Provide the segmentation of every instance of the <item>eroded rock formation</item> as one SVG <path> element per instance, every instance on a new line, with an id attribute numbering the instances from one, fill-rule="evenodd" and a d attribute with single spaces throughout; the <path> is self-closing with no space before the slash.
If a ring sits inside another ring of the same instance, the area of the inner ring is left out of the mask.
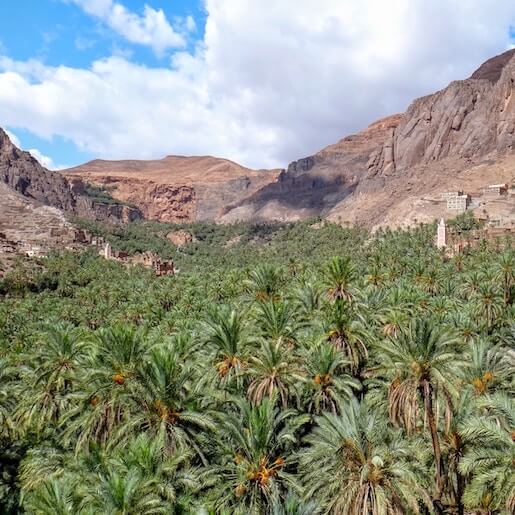
<path id="1" fill-rule="evenodd" d="M 128 160 L 120 161 L 95 160 L 78 167 L 61 171 L 71 181 L 81 180 L 106 188 L 114 198 L 139 207 L 145 218 L 169 222 L 181 222 L 199 220 L 218 220 L 226 205 L 240 202 L 265 185 L 276 179 L 279 171 L 269 170 L 254 170 L 246 168 L 228 160 L 207 156 L 195 157 L 169 156 L 161 160 L 147 161 Z"/>

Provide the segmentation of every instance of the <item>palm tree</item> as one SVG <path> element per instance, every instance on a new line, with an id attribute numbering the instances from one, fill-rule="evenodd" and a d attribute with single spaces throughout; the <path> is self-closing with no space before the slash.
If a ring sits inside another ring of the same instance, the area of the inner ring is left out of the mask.
<path id="1" fill-rule="evenodd" d="M 289 485 L 293 484 L 293 478 L 287 471 L 291 465 L 291 452 L 296 440 L 296 435 L 300 427 L 307 422 L 308 416 L 299 417 L 292 409 L 279 410 L 274 399 L 264 399 L 259 405 L 254 405 L 242 399 L 235 398 L 232 402 L 233 406 L 227 405 L 227 413 L 219 412 L 221 437 L 219 446 L 220 458 L 220 465 L 216 465 L 212 468 L 211 475 L 220 478 L 213 493 L 213 503 L 218 513 L 226 513 L 259 515 L 267 512 L 272 506 L 277 505 Z"/>
<path id="2" fill-rule="evenodd" d="M 348 402 L 341 411 L 340 415 L 325 413 L 316 419 L 315 429 L 304 438 L 307 446 L 299 452 L 300 472 L 306 500 L 316 498 L 325 513 L 337 513 L 343 515 L 399 515 L 409 512 L 420 513 L 419 502 L 430 503 L 416 466 L 409 466 L 417 462 L 414 456 L 423 457 L 420 449 L 409 447 L 401 438 L 399 433 L 389 433 L 385 420 L 375 413 L 365 404 L 360 405 L 356 400 Z"/>
<path id="3" fill-rule="evenodd" d="M 157 494 L 155 481 L 151 478 L 146 478 L 136 469 L 130 469 L 126 472 L 119 472 L 115 469 L 111 469 L 105 474 L 101 474 L 99 478 L 83 486 L 81 494 L 81 507 L 91 510 L 95 512 L 115 515 L 119 514 L 128 515 L 154 515 L 171 513 L 172 505 L 164 500 Z"/>
<path id="4" fill-rule="evenodd" d="M 390 418 L 394 424 L 403 426 L 410 435 L 420 422 L 427 422 L 432 442 L 435 471 L 435 498 L 438 502 L 444 489 L 444 474 L 438 430 L 438 415 L 437 404 L 443 402 L 447 427 L 449 426 L 452 409 L 452 397 L 455 392 L 455 385 L 465 365 L 456 352 L 459 344 L 455 336 L 444 327 L 436 325 L 429 320 L 415 319 L 407 329 L 403 330 L 394 338 L 387 339 L 377 345 L 379 368 L 379 374 L 388 383 L 388 401 Z"/>
<path id="5" fill-rule="evenodd" d="M 350 364 L 345 358 L 343 354 L 332 345 L 323 341 L 310 344 L 304 349 L 304 366 L 305 374 L 303 378 L 305 384 L 306 410 L 311 413 L 319 414 L 324 411 L 330 411 L 334 413 L 339 413 L 347 400 L 353 397 L 354 392 L 358 392 L 362 389 L 360 382 L 347 373 Z"/>
<path id="6" fill-rule="evenodd" d="M 277 398 L 281 403 L 283 407 L 286 407 L 290 398 L 295 392 L 295 384 L 301 380 L 300 372 L 290 349 L 284 346 L 280 340 L 273 342 L 265 340 L 262 345 L 256 356 L 252 356 L 247 374 L 251 381 L 247 391 L 248 397 L 251 402 L 258 404 L 266 397 L 270 398 Z"/>
<path id="7" fill-rule="evenodd" d="M 249 273 L 249 277 L 244 284 L 249 291 L 253 292 L 257 300 L 264 300 L 277 299 L 280 285 L 282 281 L 281 270 L 272 265 L 266 264 L 261 264 Z"/>
<path id="8" fill-rule="evenodd" d="M 474 415 L 476 407 L 471 390 L 465 389 L 460 391 L 459 397 L 453 406 L 453 414 L 448 428 L 444 432 L 442 436 L 442 453 L 445 458 L 447 467 L 446 474 L 446 488 L 449 498 L 453 500 L 453 504 L 459 515 L 464 515 L 464 509 L 463 498 L 466 479 L 460 470 L 461 460 L 472 442 L 461 432 L 461 426 L 466 422 Z"/>
<path id="9" fill-rule="evenodd" d="M 127 447 L 117 448 L 114 460 L 114 466 L 126 471 L 138 470 L 142 477 L 151 479 L 154 483 L 153 491 L 166 501 L 173 505 L 178 510 L 187 510 L 193 508 L 193 497 L 198 495 L 213 483 L 198 467 L 192 466 L 193 452 L 185 450 L 178 450 L 171 455 L 166 451 L 164 435 L 159 435 L 155 438 L 150 438 L 145 434 L 140 434 L 131 441 Z"/>
<path id="10" fill-rule="evenodd" d="M 467 507 L 473 510 L 484 509 L 490 513 L 498 511 L 502 513 L 515 513 L 515 476 L 514 472 L 515 454 L 515 403 L 512 396 L 501 394 L 496 394 L 481 402 L 479 408 L 485 411 L 481 416 L 477 415 L 464 422 L 461 429 L 462 436 L 471 442 L 471 448 L 460 461 L 460 472 L 471 479 L 465 490 L 464 500 Z"/>
<path id="11" fill-rule="evenodd" d="M 357 277 L 356 270 L 349 257 L 334 257 L 326 266 L 324 270 L 324 281 L 329 298 L 333 300 L 340 300 L 344 299 L 348 301 L 352 301 L 354 294 L 352 287 Z"/>
<path id="12" fill-rule="evenodd" d="M 310 500 L 304 501 L 294 493 L 289 492 L 283 500 L 274 503 L 270 512 L 270 515 L 318 515 L 321 511 L 317 504 L 314 500 Z"/>
<path id="13" fill-rule="evenodd" d="M 42 486 L 27 496 L 23 504 L 26 512 L 41 515 L 79 515 L 83 513 L 87 513 L 79 504 L 75 490 L 75 486 L 72 482 L 56 479 L 52 479 L 44 482 Z"/>
<path id="14" fill-rule="evenodd" d="M 135 370 L 135 380 L 128 385 L 128 399 L 133 407 L 130 418 L 120 425 L 118 437 L 123 439 L 125 435 L 143 431 L 153 437 L 160 435 L 165 439 L 164 449 L 169 453 L 178 450 L 194 448 L 202 458 L 202 453 L 197 443 L 205 438 L 204 431 L 211 431 L 215 429 L 214 423 L 209 415 L 199 410 L 199 397 L 195 389 L 195 385 L 198 379 L 191 364 L 180 362 L 177 356 L 166 345 L 154 349 L 145 361 Z"/>
<path id="15" fill-rule="evenodd" d="M 492 345 L 486 338 L 482 338 L 470 343 L 467 354 L 470 360 L 469 365 L 464 371 L 464 380 L 472 388 L 475 395 L 480 396 L 497 391 L 509 389 L 509 382 L 513 375 L 513 370 L 507 358 L 506 350 L 500 345 Z"/>
<path id="16" fill-rule="evenodd" d="M 491 332 L 494 325 L 501 314 L 503 309 L 503 299 L 498 287 L 490 282 L 481 283 L 477 292 L 473 297 L 473 309 L 479 323 L 480 323 L 484 320 L 488 332 Z"/>
<path id="17" fill-rule="evenodd" d="M 296 312 L 294 308 L 290 303 L 283 301 L 264 301 L 259 303 L 257 307 L 256 320 L 258 326 L 263 337 L 271 339 L 275 341 L 283 341 L 287 343 L 292 343 L 295 339 L 295 335 L 298 324 L 296 318 Z"/>
<path id="18" fill-rule="evenodd" d="M 206 333 L 206 341 L 215 348 L 215 358 L 216 362 L 215 366 L 219 379 L 226 383 L 236 379 L 241 378 L 242 372 L 247 368 L 247 348 L 249 341 L 246 325 L 243 318 L 236 310 L 225 307 L 216 311 L 212 311 L 206 321 L 207 332 Z"/>
<path id="19" fill-rule="evenodd" d="M 328 309 L 326 322 L 327 332 L 327 338 L 337 349 L 341 351 L 350 364 L 353 373 L 358 376 L 365 361 L 368 356 L 368 352 L 365 340 L 369 340 L 370 336 L 364 328 L 364 325 L 356 314 L 354 309 L 346 300 L 336 300 Z"/>
<path id="20" fill-rule="evenodd" d="M 135 382 L 136 369 L 147 361 L 150 345 L 143 329 L 136 330 L 133 326 L 116 325 L 98 332 L 87 365 L 83 371 L 83 388 L 74 395 L 73 406 L 63 415 L 61 423 L 64 430 L 63 436 L 66 443 L 75 442 L 78 448 L 88 446 L 92 442 L 107 442 L 122 425 L 131 421 L 132 410 L 136 411 L 131 393 L 131 389 Z"/>
<path id="21" fill-rule="evenodd" d="M 87 348 L 82 331 L 66 323 L 60 323 L 48 328 L 43 334 L 43 340 L 38 347 L 38 353 L 35 360 L 25 370 L 25 381 L 30 382 L 33 390 L 33 395 L 24 397 L 24 401 L 17 406 L 16 420 L 25 427 L 31 427 L 39 432 L 46 429 L 48 425 L 59 421 L 61 414 L 65 413 L 70 406 L 73 392 L 78 380 L 78 375 L 84 365 Z"/>
<path id="22" fill-rule="evenodd" d="M 505 304 L 510 304 L 512 301 L 512 296 L 513 288 L 515 285 L 515 255 L 511 249 L 501 254 L 500 260 L 497 264 L 496 276 L 495 277 L 500 283 L 503 291 L 504 301 Z"/>

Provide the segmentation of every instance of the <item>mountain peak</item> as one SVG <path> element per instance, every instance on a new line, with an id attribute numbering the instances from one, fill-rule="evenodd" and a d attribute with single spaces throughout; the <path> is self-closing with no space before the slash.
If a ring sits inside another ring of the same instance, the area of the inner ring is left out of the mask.
<path id="1" fill-rule="evenodd" d="M 488 80 L 493 83 L 496 83 L 500 78 L 503 70 L 515 54 L 515 49 L 511 49 L 486 61 L 471 75 L 470 79 L 479 79 Z"/>

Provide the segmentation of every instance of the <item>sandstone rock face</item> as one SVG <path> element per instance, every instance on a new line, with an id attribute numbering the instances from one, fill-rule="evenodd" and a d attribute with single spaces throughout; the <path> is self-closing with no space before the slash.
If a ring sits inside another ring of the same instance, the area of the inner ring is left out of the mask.
<path id="1" fill-rule="evenodd" d="M 200 157 L 169 156 L 163 159 L 152 161 L 111 161 L 97 160 L 78 167 L 61 171 L 71 181 L 81 180 L 106 188 L 114 198 L 138 207 L 145 218 L 168 222 L 180 222 L 200 220 L 217 220 L 223 213 L 228 204 L 240 202 L 262 187 L 276 179 L 279 171 L 269 170 L 252 170 L 227 160 L 208 156 Z"/>
<path id="2" fill-rule="evenodd" d="M 515 71 L 515 51 L 511 50 L 486 62 L 468 80 L 452 82 L 447 88 L 432 95 L 419 99 L 412 103 L 389 139 L 385 143 L 375 159 L 370 162 L 370 173 L 388 175 L 396 171 L 402 172 L 418 165 L 425 165 L 449 157 L 472 158 L 485 155 L 493 151 L 502 153 L 513 150 L 515 139 L 515 99 L 514 95 Z"/>

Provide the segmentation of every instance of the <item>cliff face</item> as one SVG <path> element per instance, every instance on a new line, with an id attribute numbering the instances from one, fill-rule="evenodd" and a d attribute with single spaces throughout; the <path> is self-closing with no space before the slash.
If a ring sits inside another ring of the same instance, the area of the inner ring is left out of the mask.
<path id="1" fill-rule="evenodd" d="M 143 217 L 137 209 L 122 205 L 102 204 L 80 194 L 82 192 L 73 189 L 71 184 L 60 174 L 46 169 L 33 157 L 27 152 L 22 151 L 12 144 L 6 133 L 0 128 L 0 181 L 22 195 L 39 203 L 59 209 L 65 212 L 86 218 L 114 223 L 132 221 Z"/>
<path id="2" fill-rule="evenodd" d="M 27 197 L 34 199 L 44 204 L 56 207 L 66 211 L 75 211 L 75 198 L 71 191 L 67 182 L 63 177 L 42 167 L 37 160 L 27 152 L 23 152 L 13 145 L 5 132 L 0 128 L 0 180 L 16 191 Z"/>
<path id="3" fill-rule="evenodd" d="M 486 62 L 467 80 L 453 82 L 443 90 L 413 102 L 390 137 L 384 144 L 382 148 L 371 156 L 370 173 L 387 175 L 397 171 L 401 172 L 418 165 L 425 165 L 449 157 L 457 157 L 469 159 L 496 151 L 502 153 L 513 150 L 515 126 L 515 99 L 513 95 L 515 78 L 515 49 Z"/>
<path id="4" fill-rule="evenodd" d="M 515 49 L 486 61 L 469 79 L 453 82 L 443 90 L 414 101 L 405 113 L 380 120 L 361 133 L 348 137 L 312 156 L 292 163 L 279 177 L 278 182 L 267 186 L 238 206 L 232 206 L 223 219 L 229 221 L 240 219 L 295 219 L 313 215 L 324 216 L 335 221 L 363 224 L 370 227 L 408 225 L 447 215 L 445 208 L 439 201 L 440 192 L 452 189 L 462 189 L 470 193 L 479 192 L 487 185 L 496 182 L 512 183 L 515 178 L 515 167 L 511 166 L 515 140 Z"/>
<path id="5" fill-rule="evenodd" d="M 163 159 L 151 161 L 138 161 L 134 160 L 116 161 L 96 160 L 78 167 L 61 171 L 70 182 L 83 181 L 106 188 L 115 199 L 137 206 L 146 218 L 168 222 L 179 222 L 199 220 L 217 220 L 221 215 L 228 204 L 240 202 L 265 185 L 276 179 L 278 172 L 266 170 L 257 171 L 246 168 L 227 160 L 207 156 L 195 157 L 169 156 Z"/>
<path id="6" fill-rule="evenodd" d="M 261 189 L 238 205 L 228 206 L 222 220 L 226 222 L 249 219 L 266 219 L 295 220 L 313 216 L 324 215 L 345 198 L 351 195 L 367 171 L 371 153 L 381 147 L 391 136 L 401 119 L 401 115 L 394 115 L 376 122 L 360 133 L 344 138 L 337 143 L 329 146 L 314 155 L 292 162 L 285 171 L 281 172 L 277 180 Z"/>

